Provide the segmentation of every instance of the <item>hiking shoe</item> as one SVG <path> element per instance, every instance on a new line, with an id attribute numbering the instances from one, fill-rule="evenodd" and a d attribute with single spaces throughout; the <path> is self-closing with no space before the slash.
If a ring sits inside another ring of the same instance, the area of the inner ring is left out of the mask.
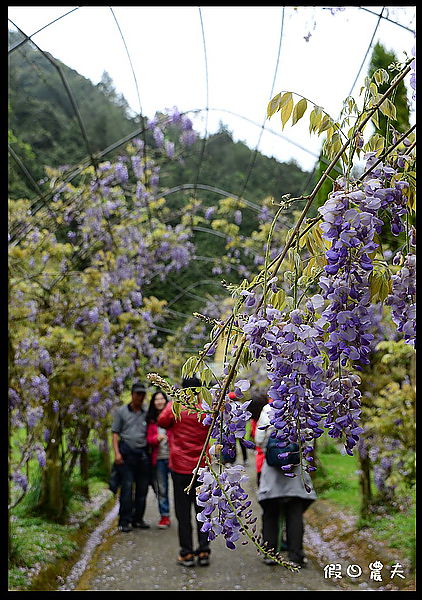
<path id="1" fill-rule="evenodd" d="M 198 555 L 198 565 L 203 566 L 208 566 L 210 563 L 209 556 L 209 552 L 207 552 L 203 551 L 205 552 L 200 552 Z"/>
<path id="2" fill-rule="evenodd" d="M 162 516 L 157 526 L 160 528 L 164 529 L 170 527 L 170 518 L 167 516 Z"/>
<path id="3" fill-rule="evenodd" d="M 188 554 L 184 556 L 179 556 L 176 563 L 182 566 L 191 567 L 195 566 L 194 555 L 192 554 Z"/>
<path id="4" fill-rule="evenodd" d="M 119 531 L 126 533 L 132 531 L 132 527 L 128 524 L 120 524 L 118 527 Z"/>
<path id="5" fill-rule="evenodd" d="M 144 521 L 143 520 L 141 521 L 133 521 L 132 523 L 132 527 L 134 528 L 145 529 L 149 529 L 150 527 L 150 525 Z"/>
<path id="6" fill-rule="evenodd" d="M 293 560 L 289 559 L 289 562 L 295 567 L 303 568 L 307 566 L 308 562 L 307 558 L 305 557 L 304 557 L 300 560 Z"/>

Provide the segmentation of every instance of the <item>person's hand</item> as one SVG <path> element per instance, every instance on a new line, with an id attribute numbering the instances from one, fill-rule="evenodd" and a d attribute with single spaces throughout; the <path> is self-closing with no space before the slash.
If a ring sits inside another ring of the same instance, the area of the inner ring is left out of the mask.
<path id="1" fill-rule="evenodd" d="M 165 440 L 166 434 L 158 434 L 157 438 L 158 442 L 161 442 L 164 438 Z"/>
<path id="2" fill-rule="evenodd" d="M 122 455 L 119 453 L 115 455 L 115 464 L 120 465 L 124 463 L 124 461 Z"/>

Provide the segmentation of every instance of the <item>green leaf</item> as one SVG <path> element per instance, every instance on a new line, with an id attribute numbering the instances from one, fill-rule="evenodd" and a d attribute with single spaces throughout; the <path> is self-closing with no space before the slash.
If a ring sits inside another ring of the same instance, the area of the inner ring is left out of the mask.
<path id="1" fill-rule="evenodd" d="M 172 402 L 171 408 L 176 420 L 180 420 L 180 417 L 182 409 L 182 405 L 176 400 Z"/>
<path id="2" fill-rule="evenodd" d="M 382 151 L 385 145 L 385 141 L 384 137 L 377 133 L 374 133 L 370 138 L 363 148 L 365 152 L 371 151 L 376 153 L 378 156 Z"/>
<path id="3" fill-rule="evenodd" d="M 388 83 L 389 79 L 389 75 L 387 71 L 384 68 L 380 68 L 375 71 L 373 76 L 375 80 L 378 85 L 385 83 Z"/>
<path id="4" fill-rule="evenodd" d="M 269 300 L 272 306 L 275 308 L 279 310 L 283 309 L 286 303 L 286 294 L 284 290 L 281 289 L 277 291 L 278 292 L 272 294 Z"/>
<path id="5" fill-rule="evenodd" d="M 182 377 L 184 378 L 189 377 L 195 374 L 196 367 L 197 363 L 197 357 L 193 356 L 188 358 L 182 367 Z"/>
<path id="6" fill-rule="evenodd" d="M 294 103 L 291 92 L 286 92 L 283 96 L 280 102 L 280 110 L 282 125 L 283 130 L 285 125 L 289 119 L 292 112 Z"/>
<path id="7" fill-rule="evenodd" d="M 387 97 L 381 105 L 380 104 L 379 110 L 386 116 L 394 120 L 396 120 L 396 108 L 392 102 L 391 102 Z"/>
<path id="8" fill-rule="evenodd" d="M 311 134 L 312 133 L 317 130 L 321 122 L 322 116 L 322 111 L 321 107 L 315 106 L 311 113 L 310 114 L 310 126 L 309 130 Z"/>
<path id="9" fill-rule="evenodd" d="M 280 100 L 281 94 L 279 93 L 268 103 L 267 112 L 267 117 L 270 118 L 272 117 L 274 113 L 278 111 L 280 107 Z"/>
<path id="10" fill-rule="evenodd" d="M 199 377 L 202 382 L 206 385 L 209 385 L 213 378 L 213 374 L 210 368 L 206 365 L 205 365 L 203 370 L 199 372 Z"/>
<path id="11" fill-rule="evenodd" d="M 391 274 L 387 271 L 386 270 L 385 276 L 382 278 L 381 285 L 379 293 L 379 299 L 381 302 L 385 300 L 390 293 L 391 295 L 392 289 L 392 285 Z"/>
<path id="12" fill-rule="evenodd" d="M 328 129 L 332 126 L 332 119 L 326 114 L 325 113 L 321 121 L 320 125 L 318 129 L 318 135 L 319 135 L 323 132 Z"/>
<path id="13" fill-rule="evenodd" d="M 246 370 L 250 364 L 252 357 L 248 347 L 246 346 L 245 346 L 242 352 L 240 359 L 240 363 Z"/>
<path id="14" fill-rule="evenodd" d="M 384 267 L 379 267 L 381 268 L 376 268 L 370 273 L 369 278 L 370 296 L 372 302 L 383 302 L 386 298 L 391 292 L 392 288 L 392 283 L 391 274 L 388 268 Z"/>
<path id="15" fill-rule="evenodd" d="M 299 101 L 295 106 L 293 112 L 292 121 L 292 125 L 294 125 L 301 119 L 307 108 L 307 99 L 303 98 L 299 100 Z"/>
<path id="16" fill-rule="evenodd" d="M 410 187 L 409 186 L 408 195 L 408 201 L 407 205 L 409 206 L 409 209 L 415 213 L 416 213 L 416 195 L 415 190 Z"/>
<path id="17" fill-rule="evenodd" d="M 210 408 L 212 408 L 212 396 L 210 391 L 205 387 L 201 387 L 200 390 L 200 394 L 202 399 L 207 403 Z"/>
<path id="18" fill-rule="evenodd" d="M 377 297 L 381 284 L 381 280 L 378 273 L 375 271 L 371 271 L 370 275 L 369 276 L 369 282 L 370 296 L 371 300 L 375 301 L 376 296 Z"/>
<path id="19" fill-rule="evenodd" d="M 371 94 L 374 99 L 377 99 L 378 95 L 378 89 L 377 85 L 373 82 L 372 81 L 369 85 L 369 90 Z"/>
<path id="20" fill-rule="evenodd" d="M 378 110 L 374 112 L 371 118 L 371 120 L 374 125 L 378 130 L 379 128 L 379 112 Z"/>

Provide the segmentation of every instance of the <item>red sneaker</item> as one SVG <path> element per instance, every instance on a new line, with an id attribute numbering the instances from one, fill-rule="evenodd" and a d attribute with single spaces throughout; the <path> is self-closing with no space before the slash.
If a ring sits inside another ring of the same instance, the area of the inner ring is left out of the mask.
<path id="1" fill-rule="evenodd" d="M 162 529 L 170 527 L 170 518 L 167 516 L 162 516 L 158 524 L 158 528 L 164 528 Z"/>

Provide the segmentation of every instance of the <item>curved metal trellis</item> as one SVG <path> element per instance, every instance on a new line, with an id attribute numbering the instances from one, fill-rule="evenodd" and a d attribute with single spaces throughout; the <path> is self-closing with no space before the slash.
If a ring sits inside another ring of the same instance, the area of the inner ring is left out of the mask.
<path id="1" fill-rule="evenodd" d="M 11 20 L 10 20 L 25 38 L 11 49 L 9 53 L 13 52 L 20 46 L 30 40 L 34 45 L 53 65 L 58 71 L 63 84 L 74 109 L 78 122 L 88 150 L 88 157 L 82 165 L 76 167 L 71 174 L 66 177 L 56 188 L 38 197 L 36 200 L 41 201 L 41 207 L 47 204 L 47 200 L 86 168 L 90 164 L 96 166 L 99 159 L 138 135 L 145 135 L 145 126 L 140 128 L 116 142 L 104 150 L 94 155 L 91 151 L 90 145 L 83 122 L 80 115 L 75 99 L 59 65 L 42 50 L 30 38 L 43 29 L 77 9 L 73 9 L 38 30 L 30 36 L 26 34 Z M 212 191 L 240 199 L 245 189 L 253 168 L 255 162 L 258 146 L 262 135 L 265 122 L 261 127 L 260 137 L 256 147 L 253 161 L 251 161 L 246 179 L 242 191 L 241 195 L 234 195 L 224 191 L 213 187 Z M 39 188 L 29 171 L 13 149 L 11 149 L 11 155 L 31 184 L 33 188 L 39 191 Z M 206 110 L 207 117 L 209 110 L 217 110 L 209 107 L 208 102 L 209 91 L 208 86 L 208 65 L 206 51 L 205 35 L 201 12 L 199 8 L 204 49 L 206 81 L 207 97 L 207 105 L 205 109 L 198 110 Z M 122 37 L 126 50 L 136 85 L 141 112 L 142 112 L 138 85 L 129 52 L 121 30 L 113 11 L 110 7 L 117 26 Z M 201 188 L 210 190 L 212 186 L 207 186 L 199 184 L 199 171 L 204 153 L 205 143 L 202 146 L 201 157 L 193 189 Z M 282 23 L 277 64 L 274 75 L 273 86 L 275 81 L 280 54 L 283 26 L 283 22 Z M 12 242 L 16 241 L 16 232 L 12 232 L 11 239 Z M 253 204 L 242 199 L 243 203 L 251 208 Z M 382 17 L 385 18 L 381 12 L 378 19 L 377 28 Z M 293 142 L 284 136 L 273 132 L 291 143 Z M 21 232 L 24 236 L 28 231 L 24 227 Z M 193 184 L 185 184 L 184 188 L 189 189 Z M 34 205 L 33 210 L 34 214 L 39 208 Z M 365 56 L 364 62 L 371 46 L 371 43 Z M 176 190 L 169 190 L 167 194 L 173 193 Z M 310 174 L 309 179 L 311 178 L 316 168 Z M 256 205 L 252 208 L 257 211 Z M 283 19 L 284 21 L 284 6 L 283 8 Z M 160 196 L 166 195 L 161 192 Z M 376 29 L 372 38 L 375 36 Z M 358 77 L 362 67 L 357 76 Z"/>
<path id="2" fill-rule="evenodd" d="M 252 159 L 251 159 L 247 175 L 245 179 L 240 192 L 238 195 L 242 197 L 246 189 L 255 164 L 259 146 L 265 126 L 266 119 L 265 118 L 261 128 L 259 138 L 253 153 Z M 271 100 L 274 90 L 275 83 L 279 64 L 284 27 L 284 20 L 285 8 L 283 5 L 282 10 L 282 14 L 281 29 L 280 34 L 278 51 L 275 69 L 271 89 L 270 96 L 269 100 Z"/>

